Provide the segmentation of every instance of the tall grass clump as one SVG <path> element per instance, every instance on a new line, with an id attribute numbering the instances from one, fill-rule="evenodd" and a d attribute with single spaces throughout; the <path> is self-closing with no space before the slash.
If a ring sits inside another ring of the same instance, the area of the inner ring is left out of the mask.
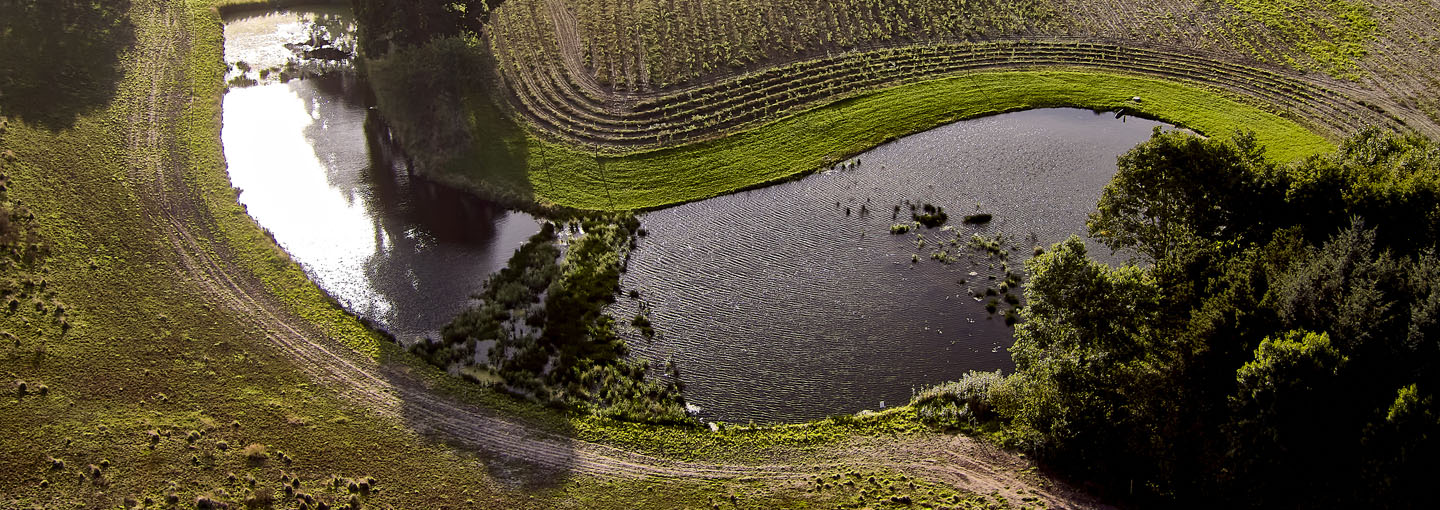
<path id="1" fill-rule="evenodd" d="M 993 372 L 969 371 L 957 381 L 944 383 L 924 389 L 912 399 L 911 404 L 920 420 L 929 425 L 951 429 L 966 429 L 976 427 L 995 418 L 995 396 L 1005 379 L 998 370 Z"/>

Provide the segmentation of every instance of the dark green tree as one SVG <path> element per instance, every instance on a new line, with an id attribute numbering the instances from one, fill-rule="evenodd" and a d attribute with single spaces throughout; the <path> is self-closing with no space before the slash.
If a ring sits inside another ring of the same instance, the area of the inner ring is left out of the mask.
<path id="1" fill-rule="evenodd" d="M 1165 368 L 1168 350 L 1159 344 L 1153 326 L 1160 294 L 1146 271 L 1131 265 L 1115 269 L 1089 259 L 1083 242 L 1073 237 L 1025 263 L 1031 276 L 1026 288 L 1026 306 L 1011 349 L 1017 372 L 1008 383 L 1015 396 L 1004 411 L 1043 457 L 1072 466 L 1086 466 L 1086 477 L 1107 483 L 1134 479 L 1143 460 L 1155 454 L 1154 414 L 1163 407 L 1157 389 Z"/>
<path id="2" fill-rule="evenodd" d="M 379 57 L 399 48 L 419 46 L 439 38 L 475 36 L 480 33 L 484 22 L 492 8 L 499 5 L 499 0 L 353 0 L 353 7 L 359 28 L 359 35 L 362 52 L 367 57 Z"/>
<path id="3" fill-rule="evenodd" d="M 1113 248 L 1133 248 L 1156 261 L 1195 237 L 1209 241 L 1264 240 L 1275 217 L 1272 209 L 1283 204 L 1284 190 L 1273 166 L 1265 158 L 1263 150 L 1248 133 L 1228 139 L 1203 138 L 1181 131 L 1163 132 L 1157 128 L 1151 138 L 1119 158 L 1117 173 L 1105 190 L 1088 224 L 1090 234 Z"/>

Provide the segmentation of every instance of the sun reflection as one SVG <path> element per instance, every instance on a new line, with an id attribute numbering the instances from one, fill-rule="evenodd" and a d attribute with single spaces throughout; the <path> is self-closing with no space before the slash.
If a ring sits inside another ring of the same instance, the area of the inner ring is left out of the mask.
<path id="1" fill-rule="evenodd" d="M 222 137 L 228 164 L 245 172 L 232 172 L 232 183 L 243 191 L 238 198 L 256 220 L 270 229 L 283 248 L 306 267 L 307 271 L 334 295 L 356 311 L 366 315 L 388 316 L 394 307 L 384 295 L 376 291 L 367 279 L 353 277 L 364 274 L 364 260 L 384 247 L 384 242 L 375 237 L 370 212 L 347 191 L 331 187 L 326 177 L 335 162 L 321 161 L 308 141 L 304 131 L 319 120 L 321 106 L 318 102 L 307 105 L 291 85 L 273 84 L 231 90 L 225 96 Z"/>

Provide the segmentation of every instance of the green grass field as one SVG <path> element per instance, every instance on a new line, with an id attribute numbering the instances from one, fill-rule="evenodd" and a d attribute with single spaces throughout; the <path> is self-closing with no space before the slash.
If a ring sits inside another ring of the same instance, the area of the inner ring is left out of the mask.
<path id="1" fill-rule="evenodd" d="M 518 129 L 502 127 L 508 122 L 485 104 L 475 109 L 471 121 L 477 131 L 500 136 L 478 136 L 475 149 L 439 176 L 442 180 L 483 189 L 502 181 L 543 203 L 588 210 L 649 209 L 716 196 L 813 172 L 889 140 L 958 120 L 1032 108 L 1070 107 L 1127 112 L 1168 122 L 1210 136 L 1225 136 L 1244 130 L 1253 131 L 1275 160 L 1287 161 L 1331 150 L 1334 144 L 1294 122 L 1215 92 L 1168 81 L 1093 72 L 1024 71 L 973 74 L 900 86 L 807 111 L 738 135 L 676 148 L 599 158 L 566 145 L 543 140 Z"/>

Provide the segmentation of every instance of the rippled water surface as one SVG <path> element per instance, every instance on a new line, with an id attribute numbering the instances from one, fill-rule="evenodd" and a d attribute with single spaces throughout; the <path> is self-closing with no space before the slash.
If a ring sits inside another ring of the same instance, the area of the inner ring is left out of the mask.
<path id="1" fill-rule="evenodd" d="M 504 265 L 515 249 L 540 227 L 535 219 L 525 214 L 505 211 L 463 193 L 413 177 L 365 132 L 368 88 L 351 72 L 332 72 L 322 77 L 280 83 L 273 79 L 256 86 L 231 88 L 224 97 L 222 139 L 232 183 L 242 190 L 239 199 L 258 222 L 273 233 L 278 243 L 327 291 L 353 311 L 374 320 L 404 341 L 432 333 L 461 310 L 490 274 Z M 327 38 L 346 39 L 354 27 L 343 10 L 301 10 L 226 19 L 226 61 L 246 60 L 256 78 L 259 69 L 282 65 L 295 54 L 282 45 L 310 41 L 318 25 Z"/>
<path id="2" fill-rule="evenodd" d="M 612 310 L 623 325 L 642 307 L 647 308 L 659 335 L 651 342 L 630 331 L 631 350 L 655 361 L 676 360 L 687 386 L 687 398 L 705 418 L 729 421 L 796 421 L 905 403 L 916 388 L 956 378 L 968 370 L 1008 369 L 1012 330 L 971 295 L 1003 280 L 1002 264 L 961 248 L 958 262 L 948 265 L 928 258 L 938 242 L 1004 232 L 1019 248 L 1008 261 L 1018 268 L 1033 248 L 1084 232 L 1084 220 L 1115 170 L 1115 158 L 1147 137 L 1159 123 L 1067 108 L 1014 113 L 956 123 L 898 140 L 861 155 L 849 165 L 784 184 L 647 213 L 641 219 L 649 235 L 641 239 L 622 281 L 625 291 L 639 290 L 639 299 L 622 298 Z M 327 292 L 404 340 L 432 333 L 468 304 L 469 298 L 539 226 L 533 217 L 500 209 L 462 193 L 412 177 L 366 129 L 368 89 L 351 71 L 333 72 L 333 62 L 290 67 L 327 72 L 322 77 L 279 82 L 277 71 L 261 78 L 260 70 L 281 68 L 296 55 L 295 46 L 325 42 L 347 50 L 354 24 L 342 9 L 266 13 L 226 20 L 226 61 L 245 61 L 258 85 L 232 88 L 224 99 L 222 138 L 232 180 L 248 210 Z M 917 248 L 917 234 L 890 235 L 894 207 L 901 204 L 900 221 L 909 220 L 908 202 L 941 205 L 952 215 L 951 230 L 921 229 L 927 245 Z M 994 214 L 994 222 L 982 227 L 961 225 L 960 216 L 978 212 Z"/>
<path id="3" fill-rule="evenodd" d="M 1000 316 L 991 316 L 971 293 L 998 284 L 987 277 L 1003 274 L 1000 264 L 978 254 L 949 266 L 928 258 L 937 241 L 979 234 L 1005 233 L 1023 247 L 1009 258 L 1017 268 L 1036 245 L 1047 245 L 1084 231 L 1084 222 L 1116 168 L 1116 157 L 1148 137 L 1157 122 L 1072 109 L 1046 109 L 1007 114 L 956 123 L 901 139 L 858 156 L 859 164 L 770 187 L 647 213 L 641 222 L 649 232 L 634 253 L 623 282 L 625 289 L 639 289 L 640 300 L 621 299 L 615 314 L 625 323 L 641 305 L 649 305 L 658 335 L 652 343 L 634 336 L 628 340 L 636 352 L 658 361 L 676 360 L 687 386 L 687 401 L 702 407 L 702 416 L 729 421 L 794 421 L 906 403 L 916 388 L 956 378 L 968 370 L 1012 369 L 1007 350 L 1013 335 Z M 953 231 L 920 229 L 928 244 L 917 250 L 915 233 L 890 235 L 894 206 L 903 205 L 900 220 L 910 219 L 906 200 L 943 206 L 950 214 Z M 984 227 L 960 225 L 960 216 L 977 212 L 993 213 L 995 221 Z M 1108 250 L 1092 243 L 1095 254 L 1108 255 Z"/>

